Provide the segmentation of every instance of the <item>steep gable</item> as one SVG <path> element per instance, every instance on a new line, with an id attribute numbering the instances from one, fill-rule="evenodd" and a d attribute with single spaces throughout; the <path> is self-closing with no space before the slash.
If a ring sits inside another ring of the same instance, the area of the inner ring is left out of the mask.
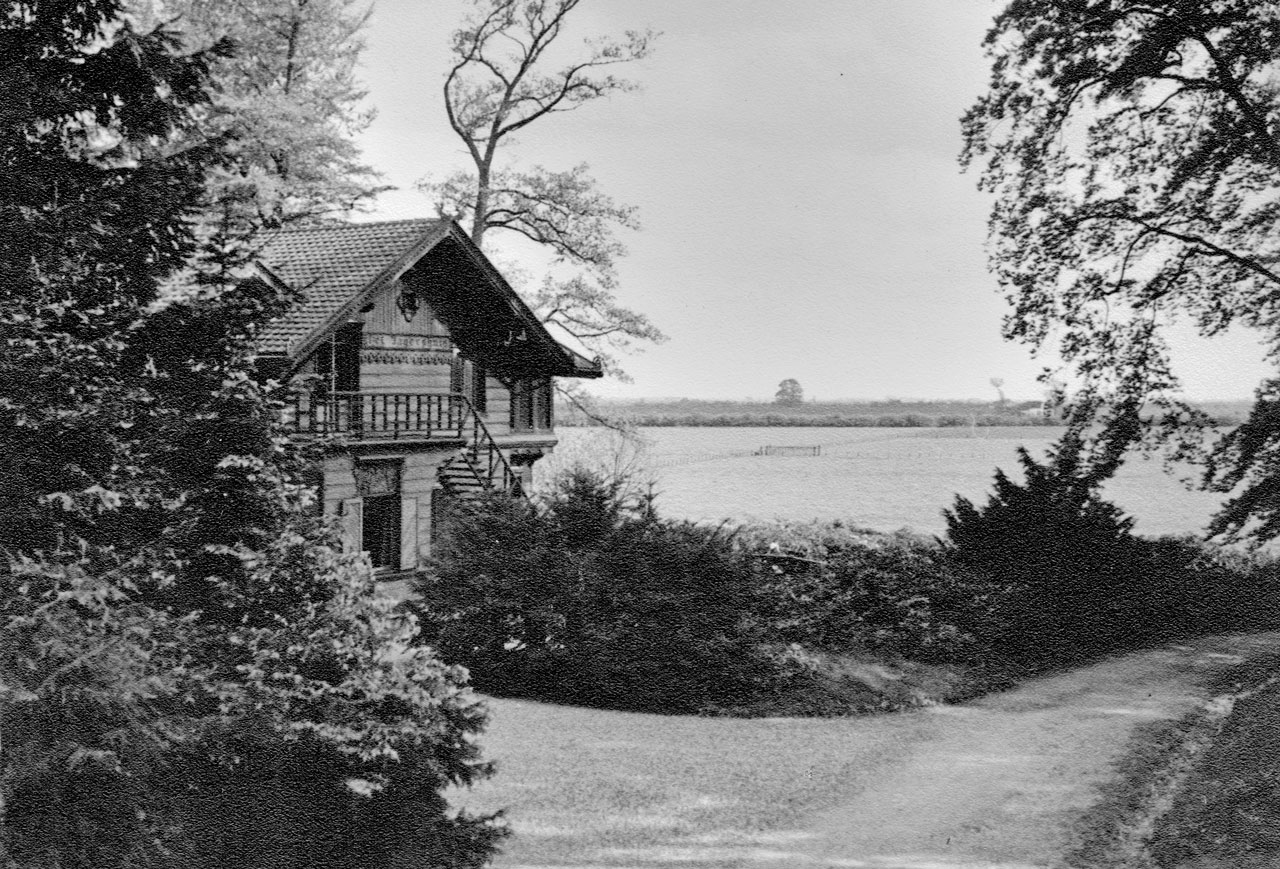
<path id="1" fill-rule="evenodd" d="M 420 293 L 440 316 L 465 352 L 469 347 L 488 359 L 508 361 L 514 368 L 535 368 L 542 373 L 574 377 L 600 377 L 601 365 L 559 344 L 454 221 L 419 219 L 361 224 L 333 224 L 276 231 L 265 239 L 258 257 L 263 276 L 295 290 L 302 298 L 288 313 L 264 329 L 259 348 L 265 354 L 299 359 L 377 292 L 387 292 L 402 279 L 413 292 Z"/>
<path id="2" fill-rule="evenodd" d="M 381 280 L 390 280 L 413 263 L 432 243 L 448 233 L 449 221 L 419 219 L 363 224 L 338 224 L 278 230 L 267 238 L 257 257 L 271 275 L 299 293 L 302 300 L 283 317 L 266 327 L 259 344 L 262 353 L 294 355 L 306 340 L 325 328 L 352 301 Z"/>

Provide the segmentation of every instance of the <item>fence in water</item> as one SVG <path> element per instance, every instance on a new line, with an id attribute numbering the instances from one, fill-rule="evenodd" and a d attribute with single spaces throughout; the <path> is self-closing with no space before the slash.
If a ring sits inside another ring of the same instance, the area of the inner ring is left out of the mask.
<path id="1" fill-rule="evenodd" d="M 754 454 L 764 456 L 821 456 L 821 445 L 805 446 L 783 445 L 761 446 Z"/>

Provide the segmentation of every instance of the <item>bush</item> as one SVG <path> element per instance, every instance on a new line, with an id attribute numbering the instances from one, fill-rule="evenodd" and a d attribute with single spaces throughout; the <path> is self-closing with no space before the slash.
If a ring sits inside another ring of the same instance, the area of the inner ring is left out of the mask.
<path id="1" fill-rule="evenodd" d="M 735 702 L 769 679 L 770 667 L 759 647 L 762 637 L 751 615 L 755 609 L 750 571 L 731 534 L 722 529 L 659 520 L 650 505 L 621 498 L 621 486 L 592 473 L 577 470 L 566 475 L 542 508 L 497 496 L 462 507 L 446 521 L 433 566 L 416 583 L 422 601 L 416 605 L 431 641 L 448 660 L 467 665 L 477 686 L 498 693 L 610 708 L 689 713 Z"/>
<path id="2" fill-rule="evenodd" d="M 890 535 L 850 528 L 838 522 L 827 524 L 782 523 L 751 529 L 747 534 L 753 548 L 773 553 L 763 558 L 762 581 L 771 627 L 781 641 L 833 653 L 864 651 L 884 653 L 929 663 L 972 663 L 982 658 L 982 640 L 1000 596 L 998 588 L 984 577 L 953 565 L 944 550 L 935 542 L 904 533 Z"/>
<path id="3" fill-rule="evenodd" d="M 1196 634 L 1270 627 L 1278 623 L 1276 610 L 1277 572 L 1272 560 L 1227 551 L 1190 538 L 1143 539 L 1132 534 L 1133 520 L 1099 496 L 1100 477 L 1084 468 L 1080 438 L 1068 434 L 1040 463 L 1020 449 L 1026 482 L 1015 483 L 997 469 L 993 494 L 981 509 L 960 496 L 946 515 L 950 556 L 961 566 L 984 575 L 1008 592 L 994 613 L 989 643 L 1012 665 L 1030 670 L 1068 665 L 1097 654 L 1138 648 Z"/>
<path id="4" fill-rule="evenodd" d="M 1120 648 L 1136 639 L 1125 635 L 1135 627 L 1128 587 L 1133 580 L 1137 551 L 1130 530 L 1134 521 L 1097 494 L 1100 481 L 1084 470 L 1081 439 L 1068 435 L 1039 463 L 1020 447 L 1018 456 L 1026 475 L 1025 483 L 1015 483 L 1000 469 L 995 472 L 995 490 L 981 510 L 958 495 L 953 508 L 945 512 L 951 553 L 958 564 L 985 575 L 1011 592 L 999 617 L 999 631 L 990 638 L 999 652 L 1031 668 L 1070 661 L 1082 655 Z"/>

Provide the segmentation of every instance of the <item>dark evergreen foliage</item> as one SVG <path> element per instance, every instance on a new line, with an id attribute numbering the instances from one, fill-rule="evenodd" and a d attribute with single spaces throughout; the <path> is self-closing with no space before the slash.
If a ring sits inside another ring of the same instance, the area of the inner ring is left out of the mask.
<path id="1" fill-rule="evenodd" d="M 1153 643 L 1204 633 L 1265 628 L 1280 622 L 1280 611 L 1275 604 L 1276 566 L 1270 561 L 1221 551 L 1194 540 L 1141 538 L 1132 533 L 1133 520 L 1098 494 L 1107 470 L 1084 469 L 1084 438 L 1068 432 L 1041 462 L 1020 450 L 1025 482 L 1017 483 L 997 469 L 994 491 L 981 508 L 961 496 L 945 514 L 948 526 L 947 542 L 952 558 L 966 569 L 985 575 L 1005 590 L 1003 604 L 994 611 L 986 641 L 1013 666 L 1028 669 L 1066 666 L 1100 653 L 1140 648 Z"/>
<path id="2" fill-rule="evenodd" d="M 770 669 L 758 646 L 763 636 L 754 622 L 755 592 L 750 569 L 728 531 L 657 519 L 649 507 L 625 502 L 618 484 L 579 470 L 567 476 L 541 512 L 525 502 L 499 498 L 459 509 L 439 544 L 435 566 L 418 582 L 425 636 L 450 661 L 467 665 L 478 687 L 500 693 L 610 708 L 688 713 L 741 702 L 770 678 Z"/>
<path id="3" fill-rule="evenodd" d="M 125 4 L 114 0 L 25 0 L 0 10 L 0 115 L 0 487 L 0 715 L 5 723 L 0 838 L 7 864 L 28 867 L 197 866 L 475 866 L 483 862 L 498 832 L 482 819 L 451 816 L 439 792 L 486 774 L 469 737 L 482 727 L 484 712 L 462 686 L 464 675 L 411 644 L 415 626 L 376 595 L 367 564 L 339 553 L 301 478 L 304 462 L 277 430 L 272 388 L 253 374 L 252 342 L 257 326 L 287 303 L 261 282 L 232 280 L 246 250 L 234 227 L 198 236 L 191 219 L 203 209 L 208 172 L 232 164 L 232 150 L 202 129 L 207 56 L 185 53 L 167 31 L 136 29 Z M 262 807 L 282 808 L 269 823 Z"/>
<path id="4" fill-rule="evenodd" d="M 1067 662 L 1074 656 L 1131 645 L 1123 635 L 1140 628 L 1121 607 L 1127 598 L 1136 545 L 1130 531 L 1134 521 L 1098 494 L 1101 478 L 1082 469 L 1083 442 L 1069 431 L 1041 463 L 1023 449 L 1018 452 L 1026 482 L 1016 483 L 1001 470 L 996 470 L 994 491 L 981 509 L 958 495 L 953 508 L 945 512 L 948 540 L 959 563 L 1013 590 L 1009 607 L 1000 617 L 1000 635 L 992 638 L 1000 650 L 1034 665 L 1043 661 Z"/>

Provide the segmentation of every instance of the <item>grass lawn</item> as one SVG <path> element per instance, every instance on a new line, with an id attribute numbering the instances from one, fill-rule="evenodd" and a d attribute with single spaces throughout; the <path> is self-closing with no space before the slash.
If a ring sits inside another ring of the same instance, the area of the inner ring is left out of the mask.
<path id="1" fill-rule="evenodd" d="M 837 719 L 735 719 L 646 715 L 556 706 L 524 701 L 491 699 L 492 721 L 482 740 L 485 756 L 498 762 L 498 777 L 474 789 L 450 794 L 451 803 L 480 813 L 504 809 L 514 831 L 496 865 L 633 865 L 644 860 L 715 863 L 716 847 L 770 844 L 772 831 L 783 831 L 802 814 L 829 806 L 856 792 L 882 766 L 900 756 L 932 723 L 920 713 Z"/>
<path id="2" fill-rule="evenodd" d="M 1240 700 L 1175 794 L 1172 807 L 1156 825 L 1150 849 L 1160 867 L 1198 866 L 1276 867 L 1280 862 L 1280 684 L 1273 684 L 1252 696 Z"/>

